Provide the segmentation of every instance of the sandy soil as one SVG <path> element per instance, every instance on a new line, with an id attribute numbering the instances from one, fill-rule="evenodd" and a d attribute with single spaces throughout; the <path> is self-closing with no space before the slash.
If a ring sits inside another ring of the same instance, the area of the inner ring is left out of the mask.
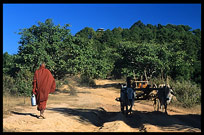
<path id="1" fill-rule="evenodd" d="M 71 86 L 72 87 L 65 85 L 60 89 L 53 94 L 50 94 L 48 99 L 47 108 L 45 112 L 46 119 L 39 119 L 36 117 L 39 113 L 36 108 L 36 106 L 32 107 L 33 106 L 15 106 L 15 111 L 11 111 L 10 116 L 3 118 L 3 132 L 201 132 L 201 115 L 192 111 L 187 112 L 187 111 L 170 106 L 168 109 L 168 116 L 161 112 L 156 112 L 153 110 L 152 101 L 135 101 L 133 109 L 133 113 L 127 117 L 120 112 L 120 103 L 114 100 L 117 97 L 119 97 L 119 90 L 120 89 L 116 88 L 118 81 L 104 80 L 96 80 L 97 88 L 79 87 L 76 83 Z M 75 94 L 73 95 L 70 94 L 70 88 L 75 89 Z"/>

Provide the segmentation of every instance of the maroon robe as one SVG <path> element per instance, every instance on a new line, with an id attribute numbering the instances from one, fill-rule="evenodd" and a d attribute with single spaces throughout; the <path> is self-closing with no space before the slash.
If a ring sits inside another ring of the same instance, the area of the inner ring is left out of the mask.
<path id="1" fill-rule="evenodd" d="M 32 90 L 33 92 L 36 96 L 36 102 L 38 106 L 38 110 L 41 111 L 39 110 L 44 110 L 46 107 L 46 101 L 47 103 L 49 93 L 53 93 L 55 91 L 56 85 L 55 80 L 51 73 L 48 69 L 47 70 L 43 64 L 38 70 L 36 70 L 34 75 L 33 82 L 33 90 Z"/>

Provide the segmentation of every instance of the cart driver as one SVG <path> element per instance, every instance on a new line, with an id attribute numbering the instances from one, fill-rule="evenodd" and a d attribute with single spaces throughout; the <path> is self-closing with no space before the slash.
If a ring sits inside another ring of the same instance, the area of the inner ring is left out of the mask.
<path id="1" fill-rule="evenodd" d="M 130 114 L 132 110 L 132 106 L 134 105 L 134 91 L 132 87 L 131 86 L 131 77 L 127 77 L 126 82 L 127 80 L 127 94 L 130 107 L 129 113 L 130 111 Z"/>

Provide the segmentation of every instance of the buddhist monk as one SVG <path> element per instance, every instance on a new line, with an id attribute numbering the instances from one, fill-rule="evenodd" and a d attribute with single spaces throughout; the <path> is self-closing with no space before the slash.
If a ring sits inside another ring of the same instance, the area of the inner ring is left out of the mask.
<path id="1" fill-rule="evenodd" d="M 35 72 L 33 80 L 33 89 L 32 91 L 36 96 L 37 110 L 40 111 L 40 116 L 37 118 L 44 119 L 45 119 L 44 112 L 46 108 L 46 104 L 48 99 L 48 94 L 54 92 L 56 87 L 55 79 L 54 78 L 49 70 L 45 68 L 45 63 L 43 62 L 40 66 Z"/>

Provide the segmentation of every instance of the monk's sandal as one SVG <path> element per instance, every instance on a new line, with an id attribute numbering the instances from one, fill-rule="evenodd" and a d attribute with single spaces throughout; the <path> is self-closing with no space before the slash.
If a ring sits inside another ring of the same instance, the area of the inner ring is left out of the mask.
<path id="1" fill-rule="evenodd" d="M 41 119 L 45 119 L 45 116 L 43 115 L 41 115 L 37 118 Z"/>

